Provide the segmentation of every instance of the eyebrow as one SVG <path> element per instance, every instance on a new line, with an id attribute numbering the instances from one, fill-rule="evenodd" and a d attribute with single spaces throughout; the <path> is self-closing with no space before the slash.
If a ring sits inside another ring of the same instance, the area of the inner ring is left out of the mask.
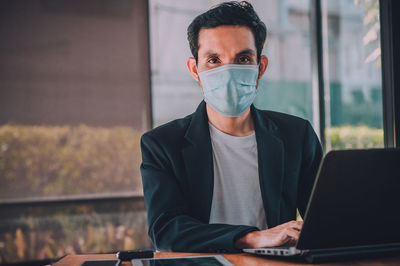
<path id="1" fill-rule="evenodd" d="M 243 55 L 245 54 L 249 54 L 255 56 L 256 54 L 254 50 L 252 49 L 246 49 L 242 51 L 238 53 L 237 52 L 237 56 Z"/>
<path id="2" fill-rule="evenodd" d="M 220 54 L 210 51 L 209 51 L 205 53 L 205 57 L 218 57 L 219 55 Z"/>
<path id="3" fill-rule="evenodd" d="M 248 48 L 250 49 L 247 49 L 243 50 L 236 54 L 236 56 L 238 56 L 248 54 L 255 56 L 256 54 L 256 52 L 252 49 Z M 212 51 L 208 51 L 205 53 L 205 57 L 217 57 L 220 55 L 217 53 Z"/>

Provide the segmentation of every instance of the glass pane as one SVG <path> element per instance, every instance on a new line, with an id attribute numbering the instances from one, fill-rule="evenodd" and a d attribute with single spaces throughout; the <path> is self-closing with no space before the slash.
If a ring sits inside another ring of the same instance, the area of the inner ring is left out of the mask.
<path id="1" fill-rule="evenodd" d="M 263 53 L 269 57 L 269 66 L 259 85 L 259 92 L 255 104 L 258 108 L 284 112 L 296 115 L 311 120 L 313 116 L 312 104 L 311 67 L 311 48 L 309 0 L 270 0 L 266 1 L 250 1 L 258 14 L 267 26 L 268 34 Z M 150 0 L 150 17 L 152 84 L 152 102 L 154 126 L 192 113 L 202 99 L 201 89 L 189 73 L 186 66 L 186 61 L 191 55 L 186 37 L 187 28 L 194 17 L 223 1 Z"/>
<path id="2" fill-rule="evenodd" d="M 148 39 L 147 18 L 147 0 L 121 0 L 112 4 L 101 0 L 87 1 L 13 0 L 1 2 L 0 15 L 0 136 L 0 263 L 9 263 L 60 257 L 67 253 L 94 252 L 109 252 L 124 248 L 128 249 L 149 246 L 139 167 L 141 161 L 140 146 L 140 135 L 150 128 Z"/>
<path id="3" fill-rule="evenodd" d="M 255 106 L 261 109 L 267 109 L 286 113 L 298 116 L 313 121 L 312 92 L 311 49 L 310 6 L 310 0 L 286 0 L 284 1 L 257 1 L 256 7 L 261 18 L 266 24 L 268 31 L 267 41 L 264 47 L 264 53 L 269 59 L 269 65 L 265 74 L 259 83 L 258 96 L 255 102 Z"/>
<path id="4" fill-rule="evenodd" d="M 383 129 L 382 96 L 380 45 L 379 0 L 322 0 L 323 12 L 323 22 L 325 78 L 326 132 L 326 149 L 368 148 L 384 146 Z"/>
<path id="5" fill-rule="evenodd" d="M 61 196 L 75 196 L 85 194 L 118 194 L 130 192 L 134 194 L 142 194 L 139 166 L 141 161 L 140 146 L 140 132 L 130 127 L 114 127 L 108 128 L 83 125 L 78 126 L 22 125 L 7 124 L 0 126 L 0 154 L 2 158 L 0 162 L 0 201 L 10 201 L 19 199 L 46 198 L 50 200 Z"/>
<path id="6" fill-rule="evenodd" d="M 139 167 L 141 160 L 139 140 L 142 132 L 150 128 L 149 95 L 148 55 L 144 53 L 148 48 L 146 24 L 138 24 L 147 21 L 146 12 L 146 1 L 123 0 L 112 6 L 100 0 L 90 2 L 48 1 L 30 1 L 3 1 L 0 11 L 0 35 L 5 38 L 0 43 L 0 180 L 0 201 L 29 197 L 50 197 L 86 194 L 104 194 L 126 192 L 142 193 Z M 141 25 L 136 29 L 131 25 Z"/>
<path id="7" fill-rule="evenodd" d="M 92 253 L 108 253 L 123 250 L 151 247 L 151 243 L 147 235 L 147 219 L 143 198 L 126 200 L 105 199 L 86 203 L 75 202 L 53 203 L 45 202 L 8 205 L 0 205 L 0 212 L 3 216 L 0 220 L 0 263 L 5 263 L 40 260 L 59 258 L 67 254 Z"/>
<path id="8" fill-rule="evenodd" d="M 186 35 L 187 28 L 195 16 L 199 14 L 208 7 L 208 1 L 164 0 L 149 0 L 150 27 L 151 65 L 152 104 L 153 126 L 159 125 L 180 117 L 185 116 L 193 112 L 202 99 L 200 87 L 187 70 L 186 61 L 191 55 Z"/>

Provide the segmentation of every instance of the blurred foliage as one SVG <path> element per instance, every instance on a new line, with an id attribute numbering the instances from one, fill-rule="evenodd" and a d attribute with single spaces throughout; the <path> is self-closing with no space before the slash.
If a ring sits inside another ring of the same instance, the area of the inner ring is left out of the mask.
<path id="1" fill-rule="evenodd" d="M 140 133 L 129 127 L 102 128 L 85 126 L 38 126 L 4 125 L 0 127 L 0 199 L 73 195 L 128 192 L 142 193 L 139 166 L 141 161 L 140 146 Z M 119 250 L 149 247 L 151 244 L 147 236 L 147 221 L 143 199 L 136 201 L 127 200 L 120 202 L 111 199 L 100 203 L 86 204 L 69 204 L 42 203 L 46 205 L 21 204 L 15 207 L 0 206 L 0 263 L 54 258 L 73 253 L 108 252 Z"/>
<path id="2" fill-rule="evenodd" d="M 0 263 L 7 263 L 58 258 L 66 254 L 93 253 L 106 253 L 122 250 L 151 247 L 151 243 L 147 235 L 147 219 L 143 199 L 133 200 L 116 201 L 91 204 L 60 204 L 32 206 L 28 205 L 15 207 L 2 207 L 1 212 L 8 213 L 8 217 L 3 217 L 0 226 Z"/>
<path id="3" fill-rule="evenodd" d="M 366 126 L 344 126 L 342 127 L 334 127 L 326 129 L 326 139 L 330 141 L 331 147 L 329 148 L 335 150 L 342 149 L 352 149 L 375 148 L 380 148 L 384 146 L 384 140 L 383 129 L 370 128 Z"/>
<path id="4" fill-rule="evenodd" d="M 82 125 L 77 127 L 65 126 L 35 126 L 5 125 L 0 127 L 0 178 L 2 185 L 0 189 L 0 198 L 11 198 L 31 196 L 56 196 L 63 195 L 131 191 L 141 192 L 141 180 L 139 170 L 141 159 L 139 142 L 141 134 L 128 127 L 100 128 Z"/>
<path id="5" fill-rule="evenodd" d="M 376 62 L 376 65 L 379 69 L 381 66 L 381 56 L 380 37 L 379 39 L 380 34 L 380 30 L 379 7 L 379 0 L 355 0 L 355 5 L 363 5 L 364 18 L 363 19 L 363 24 L 367 26 L 367 31 L 364 35 L 363 40 L 363 44 L 369 48 L 369 52 L 366 57 L 365 60 L 366 63 L 372 62 Z"/>

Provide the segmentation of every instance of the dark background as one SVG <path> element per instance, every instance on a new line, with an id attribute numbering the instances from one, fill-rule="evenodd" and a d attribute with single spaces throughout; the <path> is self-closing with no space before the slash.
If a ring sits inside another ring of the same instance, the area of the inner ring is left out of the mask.
<path id="1" fill-rule="evenodd" d="M 140 131 L 151 129 L 149 54 L 148 34 L 147 1 L 120 0 L 116 1 L 97 0 L 81 1 L 51 0 L 0 1 L 0 124 L 49 125 L 71 125 L 84 124 L 92 126 L 131 126 Z"/>

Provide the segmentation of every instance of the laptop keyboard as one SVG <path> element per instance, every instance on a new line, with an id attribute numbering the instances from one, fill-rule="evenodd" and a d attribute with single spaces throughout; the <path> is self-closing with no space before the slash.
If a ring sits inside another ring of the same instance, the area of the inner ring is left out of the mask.
<path id="1" fill-rule="evenodd" d="M 278 248 L 274 249 L 270 248 L 271 249 L 260 249 L 255 251 L 256 254 L 260 254 L 275 255 L 280 255 L 282 256 L 291 254 L 289 248 Z"/>

